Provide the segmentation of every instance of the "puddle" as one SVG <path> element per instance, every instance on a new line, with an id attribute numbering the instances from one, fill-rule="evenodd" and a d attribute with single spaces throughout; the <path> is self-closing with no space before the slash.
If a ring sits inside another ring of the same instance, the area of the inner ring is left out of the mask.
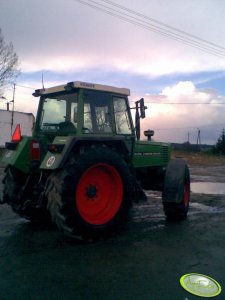
<path id="1" fill-rule="evenodd" d="M 203 203 L 192 203 L 191 202 L 190 207 L 189 215 L 193 215 L 197 213 L 202 212 L 206 213 L 215 214 L 224 213 L 225 211 L 225 209 L 224 208 L 214 207 L 202 204 Z"/>
<path id="2" fill-rule="evenodd" d="M 211 194 L 221 194 L 219 195 L 225 194 L 225 183 L 215 182 L 195 182 L 191 183 L 191 191 L 194 193 Z"/>

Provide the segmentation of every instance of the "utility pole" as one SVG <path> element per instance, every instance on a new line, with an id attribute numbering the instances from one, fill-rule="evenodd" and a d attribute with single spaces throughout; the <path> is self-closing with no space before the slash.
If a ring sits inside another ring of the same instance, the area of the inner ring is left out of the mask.
<path id="1" fill-rule="evenodd" d="M 201 144 L 201 139 L 200 130 L 201 129 L 197 128 L 198 132 L 197 137 L 197 150 L 201 151 L 200 150 Z"/>
<path id="2" fill-rule="evenodd" d="M 185 149 L 186 151 L 190 151 L 190 132 L 188 132 L 187 135 L 187 142 L 185 142 L 185 143 L 184 146 L 185 144 Z"/>
<path id="3" fill-rule="evenodd" d="M 14 109 L 15 95 L 15 91 L 16 85 L 14 82 L 13 87 L 13 99 L 11 101 L 6 98 L 3 96 L 0 97 L 2 99 L 6 100 L 7 111 L 9 111 L 9 104 L 11 104 L 12 102 L 13 105 L 11 119 L 11 136 L 12 134 L 14 122 Z"/>
<path id="4" fill-rule="evenodd" d="M 14 122 L 14 109 L 15 95 L 15 91 L 16 85 L 14 82 L 13 87 L 13 98 L 11 102 L 13 103 L 12 113 L 11 124 L 11 136 L 12 134 Z"/>

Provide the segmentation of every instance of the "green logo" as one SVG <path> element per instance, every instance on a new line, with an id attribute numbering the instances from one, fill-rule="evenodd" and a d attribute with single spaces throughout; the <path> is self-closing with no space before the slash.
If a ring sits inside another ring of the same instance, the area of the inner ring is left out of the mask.
<path id="1" fill-rule="evenodd" d="M 180 279 L 180 283 L 183 288 L 190 293 L 202 297 L 214 297 L 220 294 L 222 289 L 221 288 L 220 284 L 213 279 L 205 275 L 195 273 L 191 273 L 189 274 L 183 275 Z"/>

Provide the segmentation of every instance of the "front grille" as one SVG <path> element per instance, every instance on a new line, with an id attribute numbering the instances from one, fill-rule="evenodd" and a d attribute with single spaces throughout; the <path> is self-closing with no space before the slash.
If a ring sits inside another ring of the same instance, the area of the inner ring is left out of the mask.
<path id="1" fill-rule="evenodd" d="M 166 146 L 162 146 L 162 158 L 163 162 L 168 162 L 169 160 L 169 154 L 168 147 Z"/>

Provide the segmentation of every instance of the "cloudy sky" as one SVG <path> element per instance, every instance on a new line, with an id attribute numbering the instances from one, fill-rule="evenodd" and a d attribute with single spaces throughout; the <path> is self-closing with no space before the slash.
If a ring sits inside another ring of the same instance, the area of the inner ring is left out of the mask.
<path id="1" fill-rule="evenodd" d="M 219 0 L 119 0 L 106 1 L 97 0 L 0 0 L 0 27 L 7 43 L 12 42 L 19 57 L 21 73 L 16 82 L 15 106 L 16 110 L 35 113 L 38 100 L 31 95 L 34 89 L 39 89 L 42 85 L 41 80 L 43 72 L 45 87 L 56 85 L 78 80 L 130 88 L 131 92 L 130 103 L 143 97 L 148 107 L 146 119 L 142 121 L 142 129 L 155 129 L 155 139 L 170 142 L 185 142 L 189 138 L 191 143 L 196 143 L 198 130 L 200 130 L 202 143 L 215 144 L 225 124 L 225 0 Z M 12 88 L 10 86 L 4 93 L 5 98 L 12 99 Z M 0 108 L 6 108 L 5 104 L 1 101 Z"/>

